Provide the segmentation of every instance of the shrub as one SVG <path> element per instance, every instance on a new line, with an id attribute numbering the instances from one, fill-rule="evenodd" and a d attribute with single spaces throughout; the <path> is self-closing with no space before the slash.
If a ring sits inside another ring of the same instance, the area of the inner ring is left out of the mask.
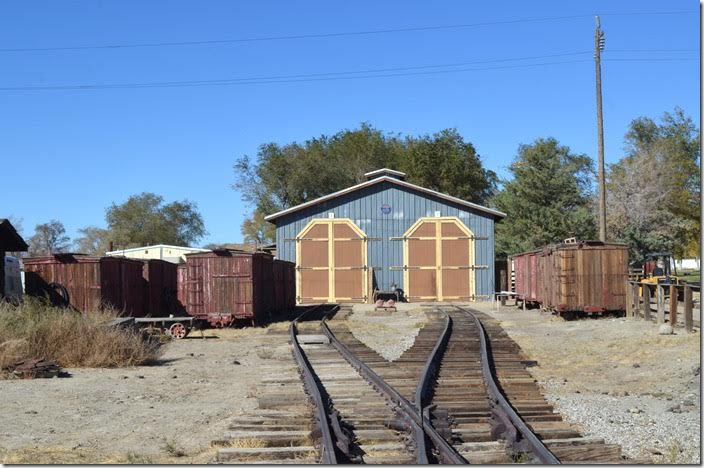
<path id="1" fill-rule="evenodd" d="M 152 362 L 160 356 L 162 351 L 159 343 L 153 340 L 143 338 L 139 331 L 127 329 L 103 326 L 108 321 L 115 318 L 119 315 L 112 310 L 99 311 L 83 314 L 72 310 L 53 307 L 40 300 L 29 298 L 19 306 L 14 306 L 4 303 L 0 303 L 0 368 L 19 361 L 32 358 L 43 358 L 56 361 L 63 367 L 118 367 L 138 365 Z"/>

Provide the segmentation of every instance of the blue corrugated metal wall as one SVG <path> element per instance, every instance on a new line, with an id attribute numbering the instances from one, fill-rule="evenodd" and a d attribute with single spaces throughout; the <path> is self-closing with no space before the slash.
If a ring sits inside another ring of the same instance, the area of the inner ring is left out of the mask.
<path id="1" fill-rule="evenodd" d="M 389 240 L 390 237 L 400 237 L 419 217 L 433 217 L 438 210 L 441 216 L 457 216 L 477 237 L 488 237 L 488 240 L 475 240 L 475 257 L 477 265 L 487 265 L 489 269 L 476 271 L 476 295 L 489 297 L 494 291 L 494 219 L 492 215 L 387 182 L 382 182 L 275 219 L 277 252 L 281 259 L 296 262 L 296 244 L 294 240 L 299 232 L 314 218 L 327 218 L 329 213 L 334 213 L 335 218 L 350 218 L 368 237 L 380 239 L 368 241 L 369 266 L 373 267 L 378 288 L 384 290 L 392 289 L 392 283 L 405 290 L 402 271 L 390 270 L 389 266 L 403 266 L 403 250 L 402 241 Z M 382 205 L 389 205 L 391 209 L 387 215 L 382 212 Z"/>

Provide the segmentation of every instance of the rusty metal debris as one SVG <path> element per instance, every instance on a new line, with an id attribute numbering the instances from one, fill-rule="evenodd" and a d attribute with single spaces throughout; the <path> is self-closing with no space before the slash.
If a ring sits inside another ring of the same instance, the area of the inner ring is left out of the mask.
<path id="1" fill-rule="evenodd" d="M 44 378 L 50 378 L 57 377 L 61 374 L 61 369 L 57 362 L 53 361 L 48 361 L 42 358 L 35 358 L 21 361 L 7 367 L 8 370 L 11 377 L 21 379 Z"/>

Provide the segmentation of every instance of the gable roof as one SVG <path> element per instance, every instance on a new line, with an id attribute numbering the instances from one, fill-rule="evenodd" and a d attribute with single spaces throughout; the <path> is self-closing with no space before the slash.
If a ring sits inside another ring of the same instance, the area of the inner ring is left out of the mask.
<path id="1" fill-rule="evenodd" d="M 280 217 L 338 197 L 382 182 L 387 182 L 419 192 L 430 195 L 489 214 L 499 219 L 505 218 L 506 214 L 502 212 L 495 210 L 473 203 L 442 193 L 429 189 L 392 177 L 386 176 L 382 176 L 321 197 L 272 214 L 265 216 L 264 220 L 272 221 Z"/>
<path id="2" fill-rule="evenodd" d="M 0 251 L 28 251 L 28 245 L 15 229 L 8 219 L 0 219 Z"/>

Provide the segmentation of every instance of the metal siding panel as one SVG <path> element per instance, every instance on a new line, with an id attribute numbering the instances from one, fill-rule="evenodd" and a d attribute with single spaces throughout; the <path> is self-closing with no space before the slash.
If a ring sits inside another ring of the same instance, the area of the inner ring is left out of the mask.
<path id="1" fill-rule="evenodd" d="M 350 218 L 370 237 L 382 239 L 368 242 L 369 265 L 382 268 L 375 271 L 378 285 L 381 289 L 390 289 L 392 282 L 405 290 L 402 271 L 391 271 L 388 267 L 402 265 L 402 241 L 389 241 L 389 237 L 400 237 L 421 216 L 434 216 L 435 211 L 440 211 L 442 216 L 456 216 L 478 236 L 485 236 L 489 239 L 476 242 L 476 264 L 489 266 L 487 270 L 476 270 L 476 290 L 478 295 L 488 296 L 494 292 L 494 219 L 489 215 L 441 200 L 434 199 L 391 184 L 379 184 L 350 193 L 317 206 L 313 206 L 277 220 L 276 238 L 279 258 L 289 261 L 295 261 L 295 242 L 284 240 L 295 238 L 310 220 L 316 218 L 326 218 L 328 212 L 334 212 L 336 217 Z M 380 208 L 383 203 L 390 204 L 392 211 L 387 215 L 382 214 Z"/>

